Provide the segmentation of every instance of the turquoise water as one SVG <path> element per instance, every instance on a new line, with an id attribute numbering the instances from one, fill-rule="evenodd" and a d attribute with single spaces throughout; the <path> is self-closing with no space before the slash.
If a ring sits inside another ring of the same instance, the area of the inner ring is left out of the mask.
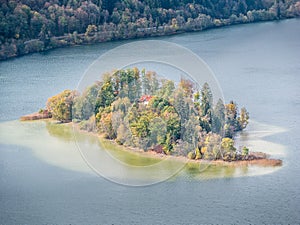
<path id="1" fill-rule="evenodd" d="M 299 222 L 300 197 L 299 152 L 300 141 L 299 134 L 300 96 L 299 92 L 300 50 L 300 20 L 289 20 L 285 21 L 262 23 L 223 28 L 199 33 L 191 33 L 159 39 L 174 42 L 189 48 L 205 60 L 215 73 L 223 91 L 226 101 L 234 99 L 242 106 L 247 107 L 253 122 L 240 138 L 255 147 L 263 148 L 284 161 L 283 167 L 273 172 L 258 176 L 247 176 L 231 178 L 230 174 L 222 179 L 195 179 L 192 175 L 182 176 L 155 185 L 137 188 L 118 185 L 94 174 L 77 155 L 76 149 L 61 157 L 56 142 L 39 143 L 39 139 L 47 138 L 68 144 L 69 139 L 60 139 L 45 129 L 37 135 L 37 149 L 29 143 L 30 132 L 16 136 L 6 128 L 19 122 L 4 122 L 17 119 L 21 115 L 35 111 L 43 106 L 48 97 L 66 88 L 75 88 L 88 65 L 106 51 L 125 42 L 117 42 L 55 50 L 41 54 L 34 54 L 0 63 L 0 118 L 2 122 L 0 128 L 0 220 L 4 224 L 183 224 L 218 223 L 291 224 Z M 76 157 L 66 161 L 68 154 Z M 44 144 L 44 148 L 39 147 Z"/>

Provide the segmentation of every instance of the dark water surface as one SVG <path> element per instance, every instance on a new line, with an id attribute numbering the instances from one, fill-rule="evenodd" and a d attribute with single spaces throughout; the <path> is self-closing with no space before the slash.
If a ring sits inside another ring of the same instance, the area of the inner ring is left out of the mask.
<path id="1" fill-rule="evenodd" d="M 281 146 L 279 157 L 284 160 L 283 168 L 265 175 L 203 180 L 181 177 L 152 186 L 136 188 L 117 185 L 91 173 L 69 170 L 47 162 L 31 149 L 10 143 L 26 142 L 26 136 L 18 136 L 19 140 L 10 140 L 15 136 L 7 134 L 6 126 L 0 126 L 0 198 L 0 224 L 198 224 L 202 223 L 219 224 L 295 224 L 300 222 L 300 149 L 300 128 L 299 124 L 300 114 L 300 20 L 288 20 L 279 22 L 272 22 L 229 27 L 198 33 L 183 34 L 159 39 L 180 44 L 190 49 L 204 59 L 215 73 L 223 91 L 226 101 L 234 99 L 242 106 L 246 106 L 252 119 L 258 122 L 270 125 L 274 131 L 273 135 L 263 137 L 264 146 Z M 125 42 L 116 42 L 54 50 L 46 53 L 30 55 L 0 63 L 0 121 L 4 124 L 22 115 L 36 111 L 43 106 L 47 98 L 67 88 L 74 89 L 88 66 L 104 52 Z M 256 129 L 250 126 L 245 135 L 250 135 Z M 51 143 L 44 143 L 45 150 L 51 148 Z M 286 132 L 276 133 L 280 129 Z"/>

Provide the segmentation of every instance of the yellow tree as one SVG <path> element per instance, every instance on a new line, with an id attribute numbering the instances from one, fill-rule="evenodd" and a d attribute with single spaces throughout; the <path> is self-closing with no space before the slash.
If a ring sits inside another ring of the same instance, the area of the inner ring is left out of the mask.
<path id="1" fill-rule="evenodd" d="M 239 125 L 240 129 L 241 130 L 245 129 L 248 124 L 249 114 L 246 109 L 247 108 L 242 107 L 244 108 L 241 108 L 240 115 L 238 118 Z"/>
<path id="2" fill-rule="evenodd" d="M 78 94 L 76 91 L 66 90 L 65 90 L 59 94 L 49 98 L 46 105 L 48 110 L 51 114 L 53 118 L 62 122 L 70 122 L 72 119 L 72 107 L 74 99 Z"/>

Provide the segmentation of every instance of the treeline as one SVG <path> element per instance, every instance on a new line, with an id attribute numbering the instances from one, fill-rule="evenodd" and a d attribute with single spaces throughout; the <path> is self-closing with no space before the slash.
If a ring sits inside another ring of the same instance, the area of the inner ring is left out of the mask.
<path id="1" fill-rule="evenodd" d="M 47 108 L 53 118 L 65 122 L 72 121 L 79 124 L 80 128 L 92 132 L 97 132 L 106 138 L 114 140 L 120 145 L 129 146 L 146 150 L 154 150 L 161 153 L 187 156 L 194 159 L 206 159 L 213 160 L 217 159 L 230 160 L 242 159 L 248 155 L 248 149 L 244 148 L 240 152 L 235 148 L 233 139 L 236 133 L 244 129 L 248 123 L 249 115 L 245 108 L 239 110 L 234 102 L 224 105 L 220 99 L 214 106 L 212 93 L 207 82 L 200 88 L 189 80 L 183 79 L 176 86 L 172 80 L 159 79 L 155 72 L 134 69 L 118 70 L 106 75 L 102 82 L 98 82 L 85 90 L 81 95 L 75 91 L 65 91 L 49 99 L 47 103 Z"/>
<path id="2" fill-rule="evenodd" d="M 233 24 L 300 16 L 300 2 L 295 0 L 261 0 L 91 0 L 87 1 L 79 0 L 53 0 L 49 1 L 41 0 L 1 0 L 0 17 L 0 59 L 5 59 L 11 57 L 58 47 L 77 44 L 101 42 L 119 39 L 123 39 L 171 34 L 179 32 L 202 30 L 212 27 Z"/>

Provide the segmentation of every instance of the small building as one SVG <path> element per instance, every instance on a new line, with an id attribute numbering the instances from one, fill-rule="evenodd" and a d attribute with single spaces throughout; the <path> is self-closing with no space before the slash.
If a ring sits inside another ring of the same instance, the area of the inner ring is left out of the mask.
<path id="1" fill-rule="evenodd" d="M 152 96 L 148 95 L 144 95 L 140 97 L 142 98 L 139 99 L 139 102 L 145 104 L 143 105 L 148 105 L 149 102 L 152 98 Z"/>

